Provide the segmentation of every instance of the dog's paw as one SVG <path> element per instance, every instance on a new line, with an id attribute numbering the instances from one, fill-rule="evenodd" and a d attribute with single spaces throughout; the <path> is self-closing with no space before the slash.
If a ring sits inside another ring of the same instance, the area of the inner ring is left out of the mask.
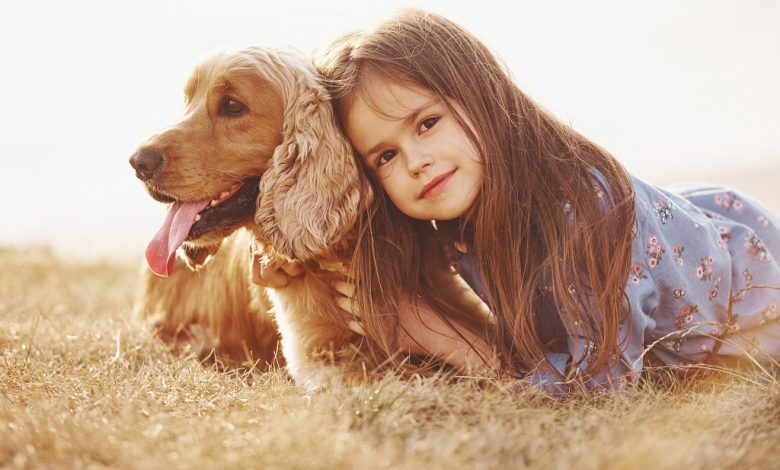
<path id="1" fill-rule="evenodd" d="M 343 370 L 339 367 L 325 364 L 311 363 L 303 367 L 287 367 L 288 373 L 293 379 L 296 385 L 305 391 L 311 393 L 340 390 L 343 386 Z"/>

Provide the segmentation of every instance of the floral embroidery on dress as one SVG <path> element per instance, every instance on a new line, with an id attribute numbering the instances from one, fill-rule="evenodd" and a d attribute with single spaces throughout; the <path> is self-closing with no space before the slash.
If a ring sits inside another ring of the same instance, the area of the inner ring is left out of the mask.
<path id="1" fill-rule="evenodd" d="M 760 347 L 759 341 L 757 337 L 751 337 L 747 340 L 752 346 L 748 352 L 749 354 L 753 356 L 757 356 L 761 350 Z"/>
<path id="2" fill-rule="evenodd" d="M 745 282 L 746 287 L 751 287 L 753 278 L 752 273 L 748 268 L 744 268 L 743 275 Z"/>
<path id="3" fill-rule="evenodd" d="M 709 301 L 713 301 L 717 296 L 719 291 L 719 285 L 721 281 L 721 277 L 719 276 L 715 279 L 713 287 L 709 292 L 708 295 L 708 299 Z"/>
<path id="4" fill-rule="evenodd" d="M 661 246 L 656 235 L 652 235 L 649 240 L 646 251 L 648 265 L 651 270 L 655 268 L 661 262 L 662 258 L 665 253 L 665 249 Z"/>
<path id="5" fill-rule="evenodd" d="M 731 235 L 729 231 L 726 227 L 718 227 L 720 237 L 716 242 L 719 247 L 725 251 L 728 251 L 729 245 L 730 240 L 731 242 Z"/>
<path id="6" fill-rule="evenodd" d="M 645 273 L 643 266 L 639 263 L 634 263 L 631 271 L 630 276 L 631 282 L 635 285 L 639 284 L 641 279 L 646 279 L 649 277 Z"/>
<path id="7" fill-rule="evenodd" d="M 684 262 L 683 259 L 683 255 L 685 248 L 686 247 L 675 245 L 673 245 L 672 248 L 673 255 L 675 262 L 677 266 L 683 266 Z"/>
<path id="8" fill-rule="evenodd" d="M 678 289 L 674 289 L 673 294 L 675 299 L 678 299 L 686 295 L 687 291 L 685 286 L 682 286 L 682 287 Z"/>
<path id="9" fill-rule="evenodd" d="M 729 191 L 724 193 L 716 194 L 714 197 L 715 202 L 718 206 L 722 207 L 727 210 L 733 209 L 738 212 L 742 211 L 743 205 L 741 200 L 737 198 L 733 192 Z"/>
<path id="10" fill-rule="evenodd" d="M 602 186 L 598 184 L 593 184 L 593 188 L 598 198 L 601 199 L 605 198 L 606 196 Z"/>
<path id="11" fill-rule="evenodd" d="M 696 269 L 696 274 L 698 278 L 702 281 L 706 281 L 711 280 L 713 271 L 713 267 L 714 260 L 712 256 L 707 257 L 703 257 L 700 263 Z"/>
<path id="12" fill-rule="evenodd" d="M 693 321 L 693 314 L 699 312 L 698 305 L 694 304 L 688 304 L 681 309 L 676 317 L 676 324 L 678 329 L 682 328 Z"/>
<path id="13" fill-rule="evenodd" d="M 733 300 L 736 301 L 740 300 L 745 297 L 747 293 L 751 288 L 752 284 L 753 276 L 751 272 L 748 268 L 745 268 L 742 273 L 745 283 L 745 287 L 737 291 L 733 296 Z"/>
<path id="14" fill-rule="evenodd" d="M 598 350 L 598 349 L 595 343 L 591 340 L 587 340 L 584 346 L 583 355 L 583 359 L 589 358 L 594 355 L 595 355 Z"/>
<path id="15" fill-rule="evenodd" d="M 747 249 L 747 253 L 753 261 L 765 261 L 770 258 L 766 248 L 763 243 L 757 235 L 754 233 L 745 236 L 745 241 L 744 245 Z"/>
<path id="16" fill-rule="evenodd" d="M 660 199 L 660 202 L 656 201 L 654 203 L 654 207 L 656 211 L 658 217 L 661 223 L 665 225 L 668 221 L 673 219 L 672 207 L 669 201 L 664 199 Z"/>
<path id="17" fill-rule="evenodd" d="M 566 201 L 563 208 L 566 216 L 567 222 L 572 223 L 574 222 L 574 211 L 571 202 L 567 201 Z"/>
<path id="18" fill-rule="evenodd" d="M 761 324 L 771 321 L 778 320 L 777 304 L 773 302 L 768 305 L 767 308 L 762 311 L 762 319 Z"/>
<path id="19" fill-rule="evenodd" d="M 682 338 L 678 338 L 671 340 L 665 341 L 665 345 L 670 349 L 676 353 L 680 352 L 682 347 L 687 340 L 687 336 Z"/>
<path id="20" fill-rule="evenodd" d="M 769 220 L 763 215 L 759 215 L 756 219 L 757 222 L 761 227 L 765 228 L 769 226 Z"/>

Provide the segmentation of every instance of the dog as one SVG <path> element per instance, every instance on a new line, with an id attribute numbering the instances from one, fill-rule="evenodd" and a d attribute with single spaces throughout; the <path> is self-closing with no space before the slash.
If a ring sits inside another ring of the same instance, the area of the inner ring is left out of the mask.
<path id="1" fill-rule="evenodd" d="M 217 53 L 196 67 L 185 89 L 185 114 L 180 121 L 147 139 L 129 160 L 151 197 L 171 206 L 163 225 L 146 250 L 147 262 L 156 276 L 146 272 L 136 310 L 142 317 L 152 320 L 160 336 L 179 350 L 188 350 L 203 356 L 212 352 L 230 362 L 252 361 L 263 368 L 282 363 L 297 384 L 309 390 L 349 378 L 364 378 L 381 365 L 382 358 L 371 359 L 364 352 L 368 339 L 347 326 L 353 318 L 335 304 L 330 284 L 340 276 L 338 269 L 350 260 L 355 241 L 358 219 L 373 197 L 369 183 L 359 175 L 358 163 L 348 142 L 338 128 L 331 103 L 309 60 L 295 50 L 252 47 L 234 51 Z M 279 289 L 264 289 L 250 281 L 250 245 L 270 260 L 300 264 L 306 273 Z M 439 256 L 430 264 L 447 289 L 464 292 L 445 260 Z M 464 295 L 463 308 L 481 310 L 474 296 Z"/>

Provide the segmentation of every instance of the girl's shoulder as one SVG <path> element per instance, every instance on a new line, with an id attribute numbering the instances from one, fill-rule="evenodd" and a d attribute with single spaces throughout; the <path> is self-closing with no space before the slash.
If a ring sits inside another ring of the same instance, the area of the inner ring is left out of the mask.
<path id="1" fill-rule="evenodd" d="M 766 233 L 768 228 L 778 227 L 778 218 L 757 201 L 748 195 L 729 187 L 704 183 L 688 183 L 665 187 L 657 186 L 631 174 L 632 183 L 635 194 L 637 220 L 654 225 L 661 229 L 667 229 L 699 232 L 702 228 L 712 229 L 716 239 L 720 238 L 723 226 L 733 224 L 744 225 L 747 229 Z"/>
<path id="2" fill-rule="evenodd" d="M 672 247 L 697 245 L 707 247 L 716 246 L 719 239 L 719 231 L 713 220 L 717 215 L 697 205 L 696 201 L 685 197 L 690 192 L 696 192 L 708 185 L 688 185 L 684 188 L 663 188 L 649 183 L 635 175 L 631 175 L 635 198 L 636 224 L 634 229 L 636 244 L 643 250 L 663 240 Z"/>
<path id="3" fill-rule="evenodd" d="M 711 208 L 699 195 L 706 193 L 723 193 L 733 191 L 728 188 L 715 186 L 703 183 L 690 183 L 667 187 L 663 187 L 652 184 L 635 175 L 631 174 L 631 180 L 635 195 L 635 204 L 637 221 L 656 226 L 660 229 L 681 230 L 689 229 L 698 230 L 703 225 L 711 225 L 710 220 L 723 217 Z"/>

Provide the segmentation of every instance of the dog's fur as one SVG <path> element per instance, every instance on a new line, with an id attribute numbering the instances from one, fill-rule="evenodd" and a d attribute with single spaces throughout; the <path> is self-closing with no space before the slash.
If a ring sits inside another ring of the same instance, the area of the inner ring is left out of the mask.
<path id="1" fill-rule="evenodd" d="M 183 260 L 177 259 L 168 278 L 161 278 L 152 274 L 147 267 L 143 267 L 141 293 L 135 305 L 137 313 L 153 322 L 160 337 L 173 346 L 178 353 L 194 353 L 202 359 L 214 360 L 225 366 L 250 365 L 260 370 L 267 370 L 269 366 L 284 364 L 278 350 L 279 338 L 274 320 L 269 313 L 270 301 L 265 291 L 253 285 L 249 276 L 248 249 L 254 238 L 245 230 L 241 229 L 227 239 L 206 265 L 196 271 L 189 268 Z"/>
<path id="2" fill-rule="evenodd" d="M 165 157 L 162 167 L 146 184 L 152 196 L 162 201 L 194 201 L 214 198 L 233 184 L 261 175 L 255 216 L 225 220 L 204 236 L 184 242 L 169 280 L 147 274 L 137 308 L 142 316 L 153 319 L 161 336 L 179 346 L 188 345 L 197 353 L 215 350 L 218 357 L 239 361 L 250 358 L 262 365 L 274 362 L 276 342 L 280 333 L 282 354 L 289 373 L 299 385 L 312 389 L 351 372 L 358 375 L 377 366 L 359 353 L 366 339 L 346 327 L 350 317 L 335 304 L 329 283 L 339 275 L 330 271 L 350 259 L 357 218 L 371 197 L 371 188 L 360 177 L 351 148 L 337 127 L 329 100 L 307 59 L 291 51 L 250 48 L 213 56 L 196 68 L 186 88 L 186 107 L 184 119 L 146 141 L 138 151 L 156 150 Z M 282 289 L 263 289 L 251 283 L 249 247 L 253 242 L 269 258 L 300 263 L 307 272 Z M 440 256 L 428 263 L 435 268 L 444 288 L 463 298 L 464 308 L 483 309 L 476 297 L 467 293 Z M 244 104 L 247 112 L 239 116 L 224 116 L 219 109 L 228 97 Z"/>

